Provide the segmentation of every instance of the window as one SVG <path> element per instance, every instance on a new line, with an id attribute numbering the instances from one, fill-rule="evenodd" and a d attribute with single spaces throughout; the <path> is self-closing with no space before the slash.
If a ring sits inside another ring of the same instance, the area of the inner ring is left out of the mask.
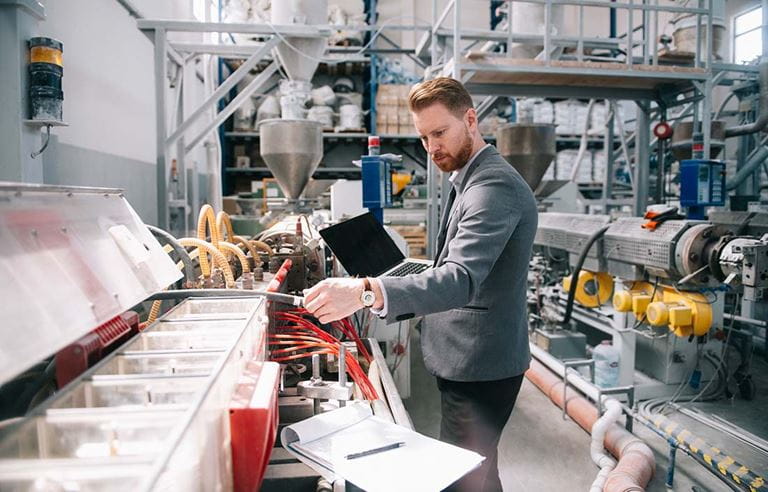
<path id="1" fill-rule="evenodd" d="M 733 22 L 733 62 L 738 64 L 751 62 L 762 54 L 762 35 L 761 31 L 762 23 L 762 7 L 757 7 L 742 13 L 735 16 Z"/>

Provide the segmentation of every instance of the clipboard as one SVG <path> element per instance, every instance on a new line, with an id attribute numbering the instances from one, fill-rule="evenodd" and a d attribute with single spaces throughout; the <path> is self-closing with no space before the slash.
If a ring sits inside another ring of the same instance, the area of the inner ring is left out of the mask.
<path id="1" fill-rule="evenodd" d="M 367 491 L 440 491 L 477 467 L 485 458 L 477 453 L 436 440 L 374 416 L 369 405 L 362 402 L 355 402 L 345 407 L 315 416 L 284 428 L 281 434 L 281 442 L 286 450 L 330 481 L 341 478 Z M 354 459 L 346 459 L 348 455 L 390 444 L 403 441 L 402 447 Z"/>

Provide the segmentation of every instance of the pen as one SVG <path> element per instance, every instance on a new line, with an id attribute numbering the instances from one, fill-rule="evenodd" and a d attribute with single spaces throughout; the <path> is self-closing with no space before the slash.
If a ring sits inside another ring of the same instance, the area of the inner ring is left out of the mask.
<path id="1" fill-rule="evenodd" d="M 349 460 L 350 459 L 354 459 L 371 455 L 405 446 L 405 442 L 401 442 L 397 442 L 380 447 L 367 450 L 346 455 L 345 458 Z"/>

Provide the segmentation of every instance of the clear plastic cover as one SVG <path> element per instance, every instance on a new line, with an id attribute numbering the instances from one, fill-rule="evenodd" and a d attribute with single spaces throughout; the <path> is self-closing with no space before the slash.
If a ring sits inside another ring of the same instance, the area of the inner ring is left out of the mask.
<path id="1" fill-rule="evenodd" d="M 168 331 L 143 333 L 125 348 L 125 352 L 164 351 L 209 350 L 222 350 L 231 345 L 233 337 L 237 330 L 211 330 L 209 331 L 200 331 L 186 332 Z"/>
<path id="2" fill-rule="evenodd" d="M 203 377 L 191 378 L 153 378 L 139 379 L 120 382 L 94 380 L 81 383 L 63 396 L 54 401 L 50 408 L 57 409 L 107 408 L 124 410 L 129 409 L 149 409 L 154 407 L 172 405 L 187 407 L 192 404 L 197 394 L 204 388 L 207 378 Z"/>
<path id="3" fill-rule="evenodd" d="M 0 428 L 0 490 L 116 490 L 231 490 L 231 462 L 227 416 L 233 390 L 245 364 L 255 358 L 263 358 L 267 327 L 266 306 L 262 299 L 193 299 L 182 303 L 170 313 L 177 321 L 161 319 L 53 398 L 33 416 Z M 36 474 L 32 470 L 46 470 Z"/>
<path id="4" fill-rule="evenodd" d="M 0 384 L 20 373 L 34 363 L 48 356 L 181 278 L 181 273 L 122 195 L 114 190 L 89 190 L 59 189 L 31 185 L 0 183 L 0 271 L 3 308 L 0 312 L 0 325 L 9 329 L 0 330 Z"/>
<path id="5" fill-rule="evenodd" d="M 94 461 L 92 466 L 72 466 L 57 460 L 44 460 L 35 462 L 31 465 L 16 461 L 0 464 L 0 490 L 7 492 L 54 492 L 66 491 L 89 492 L 135 492 L 151 470 L 150 463 L 140 464 L 125 463 L 117 465 L 101 461 Z"/>
<path id="6" fill-rule="evenodd" d="M 139 375 L 206 375 L 210 374 L 216 363 L 223 356 L 223 352 L 205 352 L 207 353 L 150 354 L 118 355 L 110 359 L 95 372 L 94 378 L 110 376 Z"/>
<path id="7" fill-rule="evenodd" d="M 0 433 L 0 459 L 39 459 L 96 458 L 130 456 L 137 456 L 147 458 L 158 455 L 164 450 L 164 443 L 181 417 L 180 413 L 122 415 L 118 418 L 105 415 L 84 413 L 73 415 L 51 415 L 35 417 L 24 421 L 7 432 Z"/>

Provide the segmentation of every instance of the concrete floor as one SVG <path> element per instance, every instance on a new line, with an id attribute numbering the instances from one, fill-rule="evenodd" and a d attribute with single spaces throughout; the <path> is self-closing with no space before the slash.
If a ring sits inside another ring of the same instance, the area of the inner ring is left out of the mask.
<path id="1" fill-rule="evenodd" d="M 505 492 L 530 491 L 588 490 L 598 470 L 589 457 L 590 436 L 572 421 L 562 419 L 561 410 L 557 407 L 533 385 L 526 380 L 522 388 L 515 408 L 504 430 L 499 447 L 499 462 L 500 476 Z M 716 414 L 727 419 L 764 439 L 768 439 L 768 421 L 763 414 L 768 406 L 768 363 L 756 355 L 753 359 L 753 374 L 758 390 L 758 397 L 752 403 L 736 398 L 712 403 L 697 403 L 693 406 L 704 412 Z M 434 378 L 424 369 L 419 346 L 418 333 L 414 330 L 414 338 L 411 342 L 412 351 L 411 370 L 412 395 L 405 403 L 417 430 L 432 437 L 438 437 L 440 422 L 440 399 Z M 759 471 L 765 477 L 768 472 L 768 456 L 676 412 L 669 416 L 684 425 L 695 434 L 726 451 L 751 469 Z M 681 452 L 677 452 L 673 491 L 706 491 L 729 490 L 724 484 L 707 470 Z M 668 447 L 665 441 L 641 425 L 635 425 L 635 431 L 655 452 L 657 466 L 655 476 L 646 488 L 650 491 L 664 491 L 667 472 L 667 460 Z"/>

